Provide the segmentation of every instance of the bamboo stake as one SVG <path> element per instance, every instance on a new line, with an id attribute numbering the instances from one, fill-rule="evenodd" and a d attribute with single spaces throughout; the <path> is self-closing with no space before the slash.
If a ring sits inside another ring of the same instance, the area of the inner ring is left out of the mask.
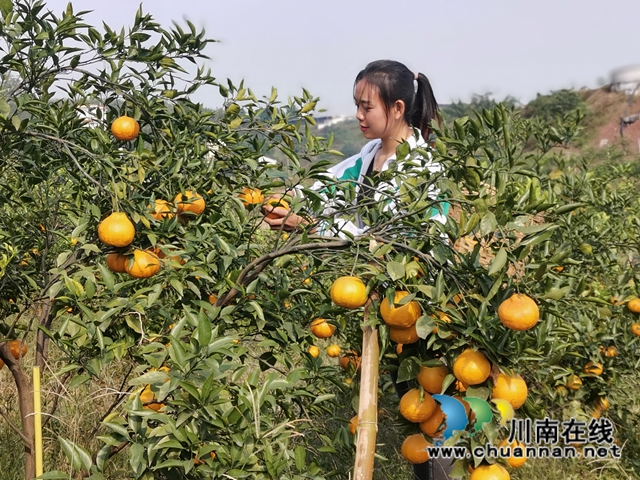
<path id="1" fill-rule="evenodd" d="M 43 459 L 42 436 L 41 398 L 40 381 L 40 367 L 33 367 L 34 406 L 34 439 L 35 461 L 36 476 L 40 476 L 43 475 Z"/>
<path id="2" fill-rule="evenodd" d="M 363 326 L 363 340 L 361 364 L 361 377 L 358 414 L 358 421 L 356 447 L 356 455 L 353 480 L 372 480 L 377 430 L 377 410 L 378 388 L 379 355 L 378 330 L 369 326 Z M 368 321 L 372 304 L 377 299 L 377 295 L 372 293 L 364 307 L 364 324 Z"/>

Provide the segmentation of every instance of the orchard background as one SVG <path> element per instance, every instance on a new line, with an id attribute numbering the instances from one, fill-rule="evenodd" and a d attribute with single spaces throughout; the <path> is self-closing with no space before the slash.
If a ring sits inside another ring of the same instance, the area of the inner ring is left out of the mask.
<path id="1" fill-rule="evenodd" d="M 336 224 L 321 208 L 328 202 L 345 217 L 352 216 L 353 186 L 337 185 L 323 174 L 337 156 L 329 138 L 313 134 L 315 99 L 309 92 L 282 102 L 276 93 L 258 98 L 242 82 L 220 81 L 198 64 L 210 39 L 189 23 L 166 30 L 140 10 L 127 30 L 117 31 L 85 25 L 82 12 L 49 13 L 44 2 L 4 0 L 1 32 L 3 91 L 0 101 L 0 357 L 6 366 L 0 372 L 0 462 L 3 478 L 34 478 L 32 366 L 42 369 L 46 478 L 190 478 L 347 478 L 353 466 L 354 440 L 347 425 L 357 406 L 363 309 L 348 310 L 332 304 L 328 289 L 337 277 L 353 274 L 379 295 L 366 323 L 379 329 L 382 372 L 396 371 L 399 379 L 414 382 L 422 366 L 445 362 L 449 367 L 465 348 L 479 349 L 492 364 L 491 378 L 458 394 L 489 399 L 499 371 L 523 376 L 529 394 L 515 416 L 588 419 L 603 414 L 616 424 L 615 438 L 624 448 L 621 462 L 530 462 L 510 473 L 519 478 L 583 477 L 602 472 L 610 478 L 630 478 L 640 474 L 638 338 L 630 329 L 639 317 L 625 306 L 639 294 L 640 166 L 637 156 L 610 156 L 604 162 L 576 149 L 584 119 L 580 109 L 547 118 L 528 118 L 504 104 L 483 108 L 438 127 L 432 157 L 445 167 L 440 175 L 423 168 L 421 153 L 401 144 L 397 156 L 408 166 L 403 173 L 392 170 L 400 188 L 382 190 L 396 205 L 396 214 L 377 202 L 360 206 L 357 212 L 371 228 L 363 237 L 318 236 L 311 228 L 289 233 L 264 229 L 260 194 L 282 196 L 294 189 L 303 194 L 284 198 L 291 209 L 328 228 Z M 378 448 L 375 478 L 406 478 L 410 467 L 397 455 L 404 438 L 420 430 L 398 413 L 398 401 L 387 374 L 381 375 Z M 420 340 L 398 350 L 376 308 L 392 298 L 397 290 L 422 307 L 415 327 Z M 523 333 L 506 328 L 497 317 L 498 306 L 517 291 L 537 302 L 541 321 Z M 114 212 L 124 212 L 136 228 L 131 245 L 110 247 L 98 238 L 98 224 Z M 159 271 L 143 279 L 107 266 L 108 254 L 123 254 L 131 272 L 134 250 L 152 252 Z M 461 444 L 499 443 L 508 433 L 496 408 L 493 420 L 472 436 L 473 426 L 457 436 Z M 123 115 L 137 120 L 140 135 L 122 142 L 111 133 L 112 122 Z M 225 107 L 213 112 L 189 98 L 199 88 L 220 96 Z M 317 339 L 309 329 L 315 318 L 324 318 L 337 328 L 331 339 Z M 446 199 L 452 212 L 445 226 L 428 220 Z M 350 353 L 342 362 L 323 353 L 331 343 Z M 450 395 L 457 391 L 453 374 L 441 386 Z M 269 165 L 261 157 L 276 153 L 287 161 Z M 584 370 L 589 361 L 602 365 L 601 375 Z M 464 477 L 470 465 L 460 462 L 454 472 Z M 327 184 L 322 195 L 310 188 L 316 181 Z M 575 374 L 583 384 L 574 390 L 567 387 Z M 436 186 L 443 194 L 436 200 L 427 195 Z M 307 352 L 312 344 L 321 348 L 317 358 Z M 484 459 L 466 462 L 476 468 Z M 157 200 L 168 202 L 157 212 Z"/>

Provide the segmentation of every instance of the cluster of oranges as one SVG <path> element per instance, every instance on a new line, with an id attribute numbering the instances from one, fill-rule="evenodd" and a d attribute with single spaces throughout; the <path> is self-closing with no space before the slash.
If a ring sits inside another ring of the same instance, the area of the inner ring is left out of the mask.
<path id="1" fill-rule="evenodd" d="M 330 295 L 335 304 L 344 308 L 354 309 L 363 306 L 367 300 L 366 286 L 359 278 L 351 276 L 343 276 L 334 281 L 330 291 Z M 323 339 L 329 338 L 334 334 L 336 327 L 323 318 L 316 318 L 311 322 L 310 329 L 312 334 L 318 338 Z M 341 357 L 340 362 L 344 369 L 348 369 L 350 363 L 359 364 L 356 359 L 357 355 L 353 352 L 349 352 Z M 338 357 L 341 353 L 341 347 L 335 343 L 327 347 L 326 352 L 329 357 Z M 308 353 L 317 358 L 320 352 L 317 346 L 313 345 L 308 348 Z M 282 200 L 274 199 L 273 206 L 282 206 Z"/>
<path id="2" fill-rule="evenodd" d="M 107 245 L 114 247 L 119 250 L 107 254 L 107 266 L 111 271 L 119 273 L 126 273 L 135 278 L 147 278 L 156 274 L 160 269 L 160 259 L 166 257 L 159 248 L 151 249 L 134 249 L 132 253 L 128 254 L 124 251 L 133 241 L 135 237 L 135 227 L 125 212 L 113 212 L 99 223 L 98 230 L 98 235 L 101 241 Z M 200 215 L 204 210 L 206 205 L 204 199 L 195 192 L 188 190 L 176 195 L 172 204 L 165 200 L 157 199 L 153 207 L 149 206 L 151 215 L 156 220 L 172 219 L 177 213 L 182 218 L 191 215 Z M 115 138 L 122 141 L 134 140 L 138 135 L 140 130 L 138 122 L 133 118 L 126 116 L 120 116 L 112 123 L 111 130 Z"/>

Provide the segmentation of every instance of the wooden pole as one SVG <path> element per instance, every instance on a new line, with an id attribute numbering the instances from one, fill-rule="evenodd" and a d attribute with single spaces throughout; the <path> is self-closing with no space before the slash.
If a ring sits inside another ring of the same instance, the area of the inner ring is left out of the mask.
<path id="1" fill-rule="evenodd" d="M 379 362 L 378 330 L 369 326 L 363 326 L 363 341 L 361 363 L 361 377 L 358 414 L 358 421 L 356 447 L 356 455 L 353 480 L 372 480 L 377 430 L 377 410 Z M 378 297 L 372 293 L 364 307 L 364 324 L 369 320 L 370 312 L 373 303 Z"/>
<path id="2" fill-rule="evenodd" d="M 34 443 L 36 476 L 40 476 L 43 475 L 43 456 L 42 433 L 41 401 L 40 372 L 39 367 L 33 367 L 34 406 Z"/>

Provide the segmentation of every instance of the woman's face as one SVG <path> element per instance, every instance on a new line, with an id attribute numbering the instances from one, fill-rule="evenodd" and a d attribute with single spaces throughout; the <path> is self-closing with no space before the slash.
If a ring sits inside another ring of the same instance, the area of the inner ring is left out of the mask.
<path id="1" fill-rule="evenodd" d="M 378 88 L 364 80 L 360 80 L 356 85 L 354 98 L 357 109 L 356 117 L 359 122 L 361 130 L 365 138 L 370 139 L 384 138 L 389 128 L 389 120 L 383 104 L 380 98 Z"/>

